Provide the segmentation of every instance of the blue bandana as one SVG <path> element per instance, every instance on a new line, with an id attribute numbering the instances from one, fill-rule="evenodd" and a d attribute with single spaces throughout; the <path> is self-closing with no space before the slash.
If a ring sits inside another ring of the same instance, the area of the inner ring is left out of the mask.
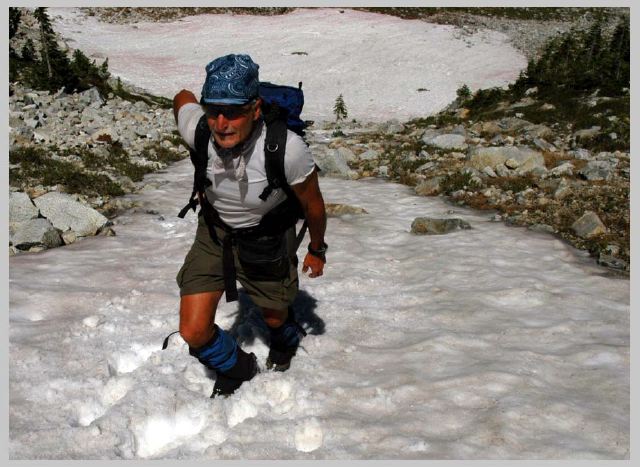
<path id="1" fill-rule="evenodd" d="M 254 63 L 249 55 L 242 54 L 238 55 L 230 54 L 213 60 L 206 67 L 206 79 L 201 92 L 201 104 L 243 105 L 258 97 L 259 92 L 258 65 Z"/>

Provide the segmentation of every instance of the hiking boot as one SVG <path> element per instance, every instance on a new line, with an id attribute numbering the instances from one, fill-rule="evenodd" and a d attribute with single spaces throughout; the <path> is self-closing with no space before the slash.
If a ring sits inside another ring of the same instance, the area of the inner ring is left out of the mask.
<path id="1" fill-rule="evenodd" d="M 237 360 L 235 365 L 230 369 L 225 372 L 217 371 L 216 379 L 212 393 L 210 397 L 213 398 L 219 395 L 227 397 L 232 394 L 240 387 L 243 382 L 251 380 L 258 372 L 257 358 L 254 353 L 246 353 L 239 346 L 237 349 Z"/>
<path id="2" fill-rule="evenodd" d="M 269 328 L 271 337 L 269 354 L 266 363 L 266 367 L 275 371 L 285 371 L 289 369 L 292 358 L 295 356 L 302 336 L 306 336 L 306 331 L 293 319 L 293 311 L 289 308 L 289 313 L 284 324 L 277 328 Z"/>
<path id="3" fill-rule="evenodd" d="M 284 372 L 289 369 L 292 359 L 295 355 L 297 351 L 298 346 L 297 345 L 294 347 L 290 347 L 286 349 L 282 350 L 278 350 L 274 348 L 270 348 L 268 358 L 267 356 L 266 365 L 267 369 Z"/>

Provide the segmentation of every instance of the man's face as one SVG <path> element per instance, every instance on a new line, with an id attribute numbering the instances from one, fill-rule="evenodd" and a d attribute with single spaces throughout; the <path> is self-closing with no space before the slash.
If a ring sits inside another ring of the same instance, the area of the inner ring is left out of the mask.
<path id="1" fill-rule="evenodd" d="M 216 143 L 221 147 L 227 149 L 232 148 L 246 140 L 252 131 L 254 122 L 260 117 L 260 108 L 261 100 L 259 99 L 249 104 L 241 105 L 205 105 L 205 111 L 207 118 L 207 122 Z"/>

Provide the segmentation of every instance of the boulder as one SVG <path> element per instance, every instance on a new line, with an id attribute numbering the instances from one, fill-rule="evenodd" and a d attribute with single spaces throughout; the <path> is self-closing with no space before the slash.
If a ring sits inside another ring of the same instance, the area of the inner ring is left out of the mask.
<path id="1" fill-rule="evenodd" d="M 380 152 L 377 151 L 372 149 L 369 149 L 364 152 L 357 157 L 361 160 L 369 160 L 378 159 L 380 156 Z"/>
<path id="2" fill-rule="evenodd" d="M 557 177 L 568 176 L 572 176 L 575 168 L 574 164 L 570 162 L 565 162 L 560 165 L 551 169 L 548 173 L 549 176 Z"/>
<path id="3" fill-rule="evenodd" d="M 577 140 L 587 140 L 591 139 L 600 134 L 601 130 L 601 126 L 592 126 L 592 128 L 579 130 L 574 133 L 574 138 Z"/>
<path id="4" fill-rule="evenodd" d="M 523 119 L 515 117 L 508 117 L 501 119 L 498 123 L 499 127 L 505 132 L 512 133 L 517 132 L 521 130 L 526 127 L 533 125 L 532 123 Z"/>
<path id="5" fill-rule="evenodd" d="M 591 211 L 587 211 L 578 219 L 572 224 L 571 228 L 577 236 L 585 239 L 601 234 L 606 233 L 607 229 L 595 212 Z"/>
<path id="6" fill-rule="evenodd" d="M 354 215 L 367 214 L 367 211 L 363 208 L 348 205 L 344 204 L 332 203 L 326 203 L 325 206 L 326 212 L 328 217 L 338 217 L 344 215 Z"/>
<path id="7" fill-rule="evenodd" d="M 412 223 L 411 228 L 411 233 L 422 235 L 436 235 L 449 233 L 456 230 L 463 229 L 470 229 L 471 227 L 469 223 L 461 219 L 456 218 L 444 219 L 440 219 L 424 217 L 416 217 Z"/>
<path id="8" fill-rule="evenodd" d="M 610 178 L 612 174 L 613 170 L 613 166 L 610 162 L 602 160 L 595 160 L 593 161 L 589 161 L 586 166 L 582 168 L 579 172 L 584 178 L 591 181 L 602 180 L 606 180 Z"/>
<path id="9" fill-rule="evenodd" d="M 19 224 L 11 240 L 15 248 L 22 250 L 28 250 L 35 246 L 43 246 L 47 248 L 53 248 L 62 245 L 62 240 L 58 231 L 47 219 L 41 218 L 37 218 L 23 222 Z"/>
<path id="10" fill-rule="evenodd" d="M 428 145 L 433 146 L 440 149 L 449 150 L 466 150 L 468 146 L 465 141 L 466 139 L 464 135 L 450 133 L 436 136 L 430 139 L 422 139 Z"/>
<path id="11" fill-rule="evenodd" d="M 441 190 L 440 187 L 440 183 L 443 177 L 434 177 L 425 180 L 419 183 L 415 188 L 415 194 L 422 196 L 435 196 L 439 194 Z"/>
<path id="12" fill-rule="evenodd" d="M 32 202 L 28 195 L 23 192 L 9 192 L 9 222 L 11 226 L 28 220 L 37 218 L 39 213 L 38 209 Z"/>
<path id="13" fill-rule="evenodd" d="M 468 166 L 481 170 L 488 166 L 495 170 L 506 162 L 511 159 L 510 163 L 516 162 L 519 167 L 526 166 L 528 171 L 535 167 L 544 167 L 545 163 L 541 153 L 527 147 L 502 146 L 500 147 L 475 147 L 470 152 L 466 164 Z"/>
<path id="14" fill-rule="evenodd" d="M 70 195 L 56 192 L 51 192 L 34 199 L 35 205 L 39 208 L 42 215 L 51 221 L 54 227 L 63 232 L 69 230 L 73 230 L 77 236 L 92 236 L 109 221 L 108 219 L 97 211 L 77 201 L 75 197 Z"/>
<path id="15" fill-rule="evenodd" d="M 335 150 L 339 152 L 340 158 L 343 159 L 348 162 L 352 162 L 356 160 L 357 156 L 354 154 L 352 150 L 346 147 L 340 147 Z"/>
<path id="16" fill-rule="evenodd" d="M 330 175 L 340 177 L 347 178 L 350 171 L 350 169 L 343 155 L 337 150 L 330 150 L 323 153 L 316 154 L 314 158 L 321 170 L 320 175 Z"/>

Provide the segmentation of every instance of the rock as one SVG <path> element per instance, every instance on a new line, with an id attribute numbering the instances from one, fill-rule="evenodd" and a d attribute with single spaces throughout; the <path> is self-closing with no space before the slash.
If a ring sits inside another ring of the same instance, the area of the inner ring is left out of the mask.
<path id="1" fill-rule="evenodd" d="M 488 166 L 492 168 L 497 169 L 499 165 L 505 164 L 507 160 L 511 159 L 518 163 L 518 167 L 526 164 L 527 170 L 531 170 L 534 167 L 544 167 L 545 162 L 541 153 L 527 147 L 502 146 L 504 147 L 475 147 L 470 151 L 466 165 L 481 170 Z"/>
<path id="2" fill-rule="evenodd" d="M 11 226 L 38 217 L 39 211 L 37 207 L 32 202 L 28 195 L 23 192 L 9 192 L 9 222 Z"/>
<path id="3" fill-rule="evenodd" d="M 348 179 L 348 174 L 350 169 L 346 161 L 339 151 L 335 150 L 329 150 L 323 154 L 319 153 L 315 155 L 315 161 L 321 169 L 320 175 L 330 175 Z"/>
<path id="4" fill-rule="evenodd" d="M 415 191 L 417 195 L 424 196 L 435 196 L 439 194 L 441 190 L 440 187 L 440 183 L 443 177 L 434 177 L 425 180 L 421 182 L 415 187 Z"/>
<path id="5" fill-rule="evenodd" d="M 578 148 L 574 150 L 568 152 L 570 156 L 580 160 L 591 160 L 593 157 L 592 153 L 588 150 L 583 148 Z"/>
<path id="6" fill-rule="evenodd" d="M 502 131 L 502 127 L 499 126 L 498 122 L 494 121 L 487 121 L 489 122 L 484 122 L 476 124 L 473 128 L 480 134 L 486 137 L 490 137 L 499 135 Z"/>
<path id="7" fill-rule="evenodd" d="M 40 210 L 41 214 L 51 221 L 54 226 L 63 232 L 70 229 L 76 232 L 77 236 L 89 236 L 93 235 L 108 222 L 108 219 L 97 211 L 80 203 L 71 195 L 55 192 L 50 192 L 35 199 L 34 203 Z"/>
<path id="8" fill-rule="evenodd" d="M 582 238 L 589 238 L 601 234 L 606 233 L 607 229 L 595 212 L 591 211 L 587 211 L 577 220 L 572 224 L 571 228 L 575 233 L 578 236 Z"/>
<path id="9" fill-rule="evenodd" d="M 353 215 L 368 214 L 368 212 L 363 208 L 348 205 L 344 204 L 332 203 L 326 203 L 325 206 L 326 212 L 328 217 L 338 217 L 344 215 Z"/>
<path id="10" fill-rule="evenodd" d="M 73 243 L 77 240 L 77 236 L 75 232 L 72 230 L 68 230 L 62 233 L 62 239 L 65 245 L 68 245 Z"/>
<path id="11" fill-rule="evenodd" d="M 422 235 L 434 235 L 450 233 L 450 232 L 461 229 L 470 229 L 471 227 L 469 223 L 461 219 L 456 218 L 446 219 L 440 219 L 424 217 L 419 217 L 414 219 L 411 226 L 411 233 Z"/>
<path id="12" fill-rule="evenodd" d="M 532 123 L 523 119 L 515 117 L 508 117 L 500 120 L 498 124 L 501 129 L 506 132 L 513 133 L 519 131 L 528 126 L 532 125 Z"/>
<path id="13" fill-rule="evenodd" d="M 523 133 L 530 138 L 536 139 L 537 138 L 550 138 L 554 136 L 554 132 L 548 127 L 544 125 L 540 124 L 535 124 L 533 125 L 529 125 L 523 128 Z"/>
<path id="14" fill-rule="evenodd" d="M 512 173 L 504 164 L 500 164 L 495 167 L 496 174 L 500 177 L 508 177 L 512 175 Z M 486 169 L 488 166 L 484 168 Z"/>
<path id="15" fill-rule="evenodd" d="M 437 163 L 433 162 L 426 162 L 415 169 L 414 172 L 419 174 L 427 172 L 435 168 Z"/>
<path id="16" fill-rule="evenodd" d="M 551 234 L 555 233 L 555 229 L 551 226 L 546 224 L 535 224 L 528 227 L 528 230 L 544 233 L 551 233 Z"/>
<path id="17" fill-rule="evenodd" d="M 504 164 L 507 168 L 512 169 L 516 169 L 521 165 L 519 161 L 518 161 L 513 158 L 510 158 L 505 161 L 504 160 Z"/>
<path id="18" fill-rule="evenodd" d="M 423 137 L 423 141 L 428 145 L 433 146 L 440 149 L 449 150 L 466 150 L 468 146 L 465 141 L 466 140 L 465 136 L 451 133 L 447 134 L 439 135 L 425 141 Z"/>
<path id="19" fill-rule="evenodd" d="M 565 176 L 572 176 L 575 168 L 574 164 L 570 162 L 565 162 L 560 165 L 552 169 L 548 172 L 548 176 L 558 177 Z"/>
<path id="20" fill-rule="evenodd" d="M 389 170 L 388 166 L 384 165 L 380 166 L 379 166 L 377 170 L 379 178 L 380 177 L 388 177 L 389 175 Z"/>
<path id="21" fill-rule="evenodd" d="M 535 137 L 533 140 L 534 145 L 540 149 L 544 151 L 555 152 L 557 149 L 554 145 L 541 138 Z"/>
<path id="22" fill-rule="evenodd" d="M 369 160 L 378 159 L 380 156 L 380 152 L 377 151 L 372 149 L 368 149 L 357 157 L 361 160 Z"/>
<path id="23" fill-rule="evenodd" d="M 22 250 L 29 250 L 35 246 L 43 246 L 47 248 L 52 248 L 62 245 L 62 240 L 58 231 L 47 219 L 41 218 L 36 218 L 20 223 L 11 240 L 15 248 Z"/>
<path id="24" fill-rule="evenodd" d="M 339 157 L 344 160 L 348 162 L 352 162 L 356 160 L 357 160 L 357 156 L 354 154 L 352 150 L 346 147 L 340 147 L 335 150 L 339 152 Z"/>
<path id="25" fill-rule="evenodd" d="M 596 160 L 594 161 L 589 161 L 586 166 L 581 169 L 578 173 L 586 179 L 591 181 L 600 180 L 606 180 L 610 178 L 612 174 L 613 170 L 612 164 L 607 161 Z"/>
<path id="26" fill-rule="evenodd" d="M 524 97 L 519 101 L 511 105 L 510 108 L 514 109 L 516 108 L 527 107 L 532 105 L 536 103 L 536 100 L 530 97 Z"/>
<path id="27" fill-rule="evenodd" d="M 540 108 L 542 110 L 546 111 L 551 110 L 555 110 L 556 107 L 552 104 L 548 103 L 544 103 Z"/>
<path id="28" fill-rule="evenodd" d="M 577 140 L 587 140 L 591 139 L 600 134 L 601 128 L 600 126 L 593 126 L 588 129 L 584 129 L 576 131 L 573 136 Z"/>
<path id="29" fill-rule="evenodd" d="M 442 133 L 439 131 L 431 128 L 427 128 L 423 133 L 421 137 L 421 139 L 424 143 L 429 144 L 428 142 L 432 140 L 434 138 L 440 135 Z"/>
<path id="30" fill-rule="evenodd" d="M 491 167 L 487 166 L 488 167 L 484 167 L 481 172 L 485 175 L 491 178 L 493 178 L 497 177 L 497 174 L 496 173 Z"/>
<path id="31" fill-rule="evenodd" d="M 97 88 L 93 87 L 83 92 L 77 94 L 80 102 L 88 105 L 92 108 L 96 109 L 101 107 L 105 103 L 101 96 Z"/>
<path id="32" fill-rule="evenodd" d="M 402 133 L 405 129 L 404 125 L 400 123 L 392 122 L 386 126 L 385 133 L 388 134 Z"/>
<path id="33" fill-rule="evenodd" d="M 607 254 L 601 253 L 598 259 L 598 264 L 610 268 L 623 271 L 628 271 L 629 267 L 628 263 L 623 260 Z"/>

